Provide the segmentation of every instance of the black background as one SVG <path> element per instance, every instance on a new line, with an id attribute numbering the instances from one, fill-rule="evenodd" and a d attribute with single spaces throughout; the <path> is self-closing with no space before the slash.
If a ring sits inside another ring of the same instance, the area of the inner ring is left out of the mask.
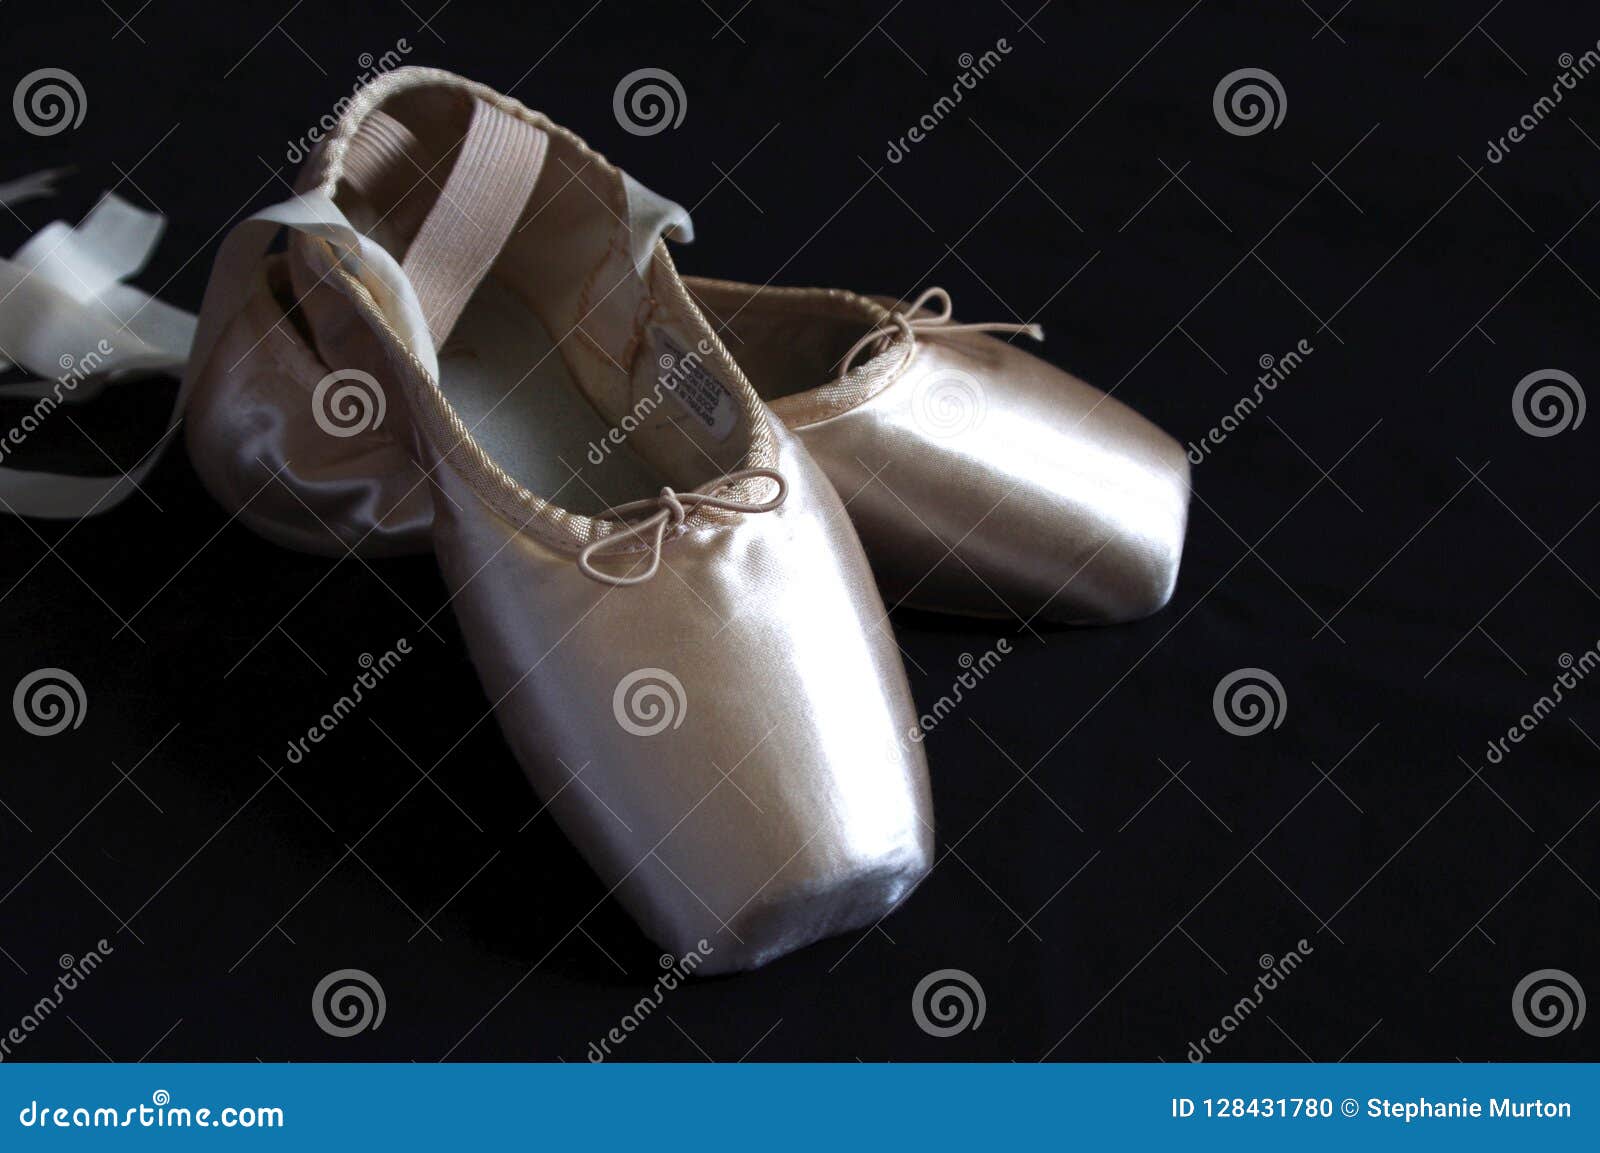
<path id="1" fill-rule="evenodd" d="M 44 140 L 0 124 L 6 179 L 52 165 L 78 166 L 63 195 L 0 215 L 0 251 L 51 219 L 76 219 L 104 188 L 167 214 L 171 227 L 141 286 L 196 309 L 218 238 L 233 220 L 287 194 L 285 150 L 402 37 L 409 61 L 459 70 L 550 114 L 654 188 L 694 208 L 700 239 L 678 256 L 685 272 L 905 294 L 943 284 L 965 319 L 1040 319 L 1048 357 L 1115 393 L 1185 441 L 1202 437 L 1253 385 L 1259 359 L 1309 341 L 1315 352 L 1196 472 L 1190 535 L 1176 599 L 1155 619 L 1109 630 L 1045 629 L 893 613 L 917 700 L 926 708 L 1002 634 L 1015 651 L 929 739 L 941 858 L 929 881 L 878 931 L 824 942 L 758 972 L 685 987 L 617 1050 L 622 1059 L 1179 1059 L 1255 982 L 1259 958 L 1310 943 L 1307 961 L 1220 1047 L 1220 1058 L 1596 1058 L 1600 1022 L 1539 1040 L 1515 1024 L 1510 994 L 1525 973 L 1554 966 L 1600 993 L 1600 707 L 1586 682 L 1498 766 L 1484 752 L 1599 636 L 1594 418 L 1555 437 L 1528 436 L 1512 418 L 1511 391 L 1531 371 L 1558 367 L 1594 388 L 1600 295 L 1600 77 L 1589 78 L 1497 165 L 1484 153 L 1600 34 L 1592 4 L 1458 4 L 1302 3 L 870 3 L 495 4 L 430 0 L 250 5 L 11 0 L 0 11 L 0 88 L 45 65 L 70 69 L 88 93 L 83 126 Z M 44 665 L 72 670 L 89 698 L 83 726 L 48 740 L 0 728 L 0 1030 L 50 989 L 58 960 L 108 938 L 114 954 L 10 1059 L 578 1059 L 655 980 L 656 955 L 538 809 L 491 721 L 431 559 L 339 564 L 280 551 L 225 521 L 177 451 L 120 510 L 78 526 L 0 519 L 0 687 Z M 92 469 L 135 459 L 163 428 L 165 396 L 130 388 L 49 425 L 19 460 Z M 348 689 L 360 654 L 382 652 L 403 632 L 417 651 L 306 764 L 285 767 L 285 745 Z M 383 1027 L 343 1041 L 318 1030 L 308 1002 L 323 974 L 368 969 L 388 995 Z M 644 139 L 622 131 L 611 111 L 617 81 L 646 65 L 673 71 L 688 95 L 682 126 Z M 911 990 L 932 969 L 969 971 L 988 998 L 981 1028 L 936 1039 L 914 1023 Z M 1269 69 L 1288 96 L 1282 125 L 1249 137 L 1223 132 L 1211 108 L 1217 81 L 1242 66 Z M 1287 696 L 1282 725 L 1247 739 L 1221 730 L 1212 689 L 1241 667 L 1270 669 Z M 1005 38 L 1012 52 L 901 164 L 884 156 L 975 56 Z"/>

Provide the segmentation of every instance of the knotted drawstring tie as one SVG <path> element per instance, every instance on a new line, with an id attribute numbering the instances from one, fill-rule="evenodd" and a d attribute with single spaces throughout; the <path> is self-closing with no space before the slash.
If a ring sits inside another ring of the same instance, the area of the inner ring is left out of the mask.
<path id="1" fill-rule="evenodd" d="M 744 513 L 759 513 L 773 511 L 783 504 L 787 495 L 787 482 L 781 473 L 769 468 L 751 468 L 728 473 L 694 490 L 680 493 L 665 485 L 656 496 L 614 507 L 602 514 L 607 518 L 625 521 L 630 517 L 648 511 L 649 515 L 589 544 L 578 554 L 577 563 L 580 570 L 594 581 L 616 586 L 631 586 L 650 580 L 660 568 L 663 543 L 668 531 L 680 532 L 690 512 L 699 508 L 711 508 Z M 650 561 L 647 569 L 639 573 L 619 576 L 606 573 L 596 568 L 591 560 L 597 556 L 613 554 L 630 539 L 644 541 L 649 547 Z M 740 481 L 759 478 L 771 479 L 779 488 L 774 498 L 758 503 L 716 496 L 718 490 Z"/>
<path id="2" fill-rule="evenodd" d="M 863 350 L 876 345 L 874 355 L 883 350 L 881 346 L 898 332 L 909 343 L 914 345 L 918 332 L 928 337 L 964 332 L 1009 333 L 1025 334 L 1036 340 L 1043 341 L 1043 329 L 1037 324 L 998 322 L 954 323 L 951 297 L 947 291 L 938 287 L 929 287 L 905 310 L 892 310 L 883 322 L 860 338 L 845 355 L 840 363 L 839 375 L 849 374 Z M 937 301 L 939 310 L 930 316 L 918 315 L 932 301 Z"/>

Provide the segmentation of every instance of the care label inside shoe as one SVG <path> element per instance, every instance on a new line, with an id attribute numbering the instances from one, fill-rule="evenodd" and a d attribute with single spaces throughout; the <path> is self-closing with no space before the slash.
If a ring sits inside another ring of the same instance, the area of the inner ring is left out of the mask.
<path id="1" fill-rule="evenodd" d="M 660 326 L 651 326 L 649 330 L 656 353 L 654 367 L 656 388 L 673 398 L 681 408 L 702 426 L 710 437 L 719 443 L 727 439 L 737 423 L 738 408 L 731 391 L 712 373 L 706 356 L 697 349 L 687 349 L 684 342 Z"/>

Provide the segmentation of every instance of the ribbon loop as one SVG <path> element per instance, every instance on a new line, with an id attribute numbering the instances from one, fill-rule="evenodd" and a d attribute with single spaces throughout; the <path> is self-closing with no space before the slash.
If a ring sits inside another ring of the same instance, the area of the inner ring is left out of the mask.
<path id="1" fill-rule="evenodd" d="M 775 510 L 785 502 L 788 490 L 787 481 L 781 473 L 771 468 L 751 468 L 728 473 L 694 490 L 680 493 L 665 485 L 655 497 L 619 505 L 607 510 L 602 517 L 623 522 L 622 529 L 591 542 L 578 554 L 577 565 L 584 574 L 597 582 L 622 587 L 640 584 L 650 580 L 659 570 L 663 545 L 668 531 L 681 532 L 690 513 L 700 507 L 747 513 L 761 513 Z M 604 572 L 593 565 L 593 558 L 616 555 L 633 542 L 643 542 L 651 557 L 644 571 L 620 576 Z M 720 490 L 739 481 L 760 478 L 772 480 L 778 485 L 776 495 L 760 503 L 715 495 Z"/>
<path id="2" fill-rule="evenodd" d="M 889 340 L 897 334 L 910 345 L 914 346 L 918 335 L 929 338 L 960 332 L 1013 333 L 1027 335 L 1038 342 L 1044 338 L 1042 327 L 1035 323 L 990 322 L 954 323 L 952 298 L 942 287 L 931 286 L 923 291 L 906 309 L 893 309 L 884 321 L 861 337 L 842 358 L 838 371 L 841 376 L 850 373 L 862 353 L 870 348 L 874 356 L 880 354 Z M 936 302 L 937 308 L 929 314 L 923 314 L 931 302 Z"/>

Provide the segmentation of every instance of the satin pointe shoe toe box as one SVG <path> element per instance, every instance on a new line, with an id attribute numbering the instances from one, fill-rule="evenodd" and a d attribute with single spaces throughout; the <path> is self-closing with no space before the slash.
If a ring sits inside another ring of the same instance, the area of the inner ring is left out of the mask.
<path id="1" fill-rule="evenodd" d="M 778 460 L 790 490 L 781 508 L 730 524 L 704 523 L 666 541 L 658 574 L 645 585 L 611 589 L 581 576 L 570 561 L 484 509 L 455 472 L 442 467 L 435 535 L 439 558 L 476 666 L 508 739 L 559 823 L 583 849 L 599 876 L 656 942 L 679 956 L 711 945 L 702 974 L 750 969 L 821 938 L 874 924 L 899 905 L 931 868 L 933 817 L 923 749 L 906 738 L 915 709 L 864 558 L 834 492 L 800 447 L 782 436 Z M 596 564 L 628 566 L 626 554 Z"/>
<path id="2" fill-rule="evenodd" d="M 1120 401 L 1005 340 L 965 331 L 915 344 L 901 367 L 869 364 L 866 369 L 892 375 L 892 381 L 862 404 L 837 415 L 799 424 L 800 435 L 837 484 L 875 561 L 886 598 L 936 610 L 1071 623 L 1108 623 L 1138 619 L 1164 608 L 1175 589 L 1186 529 L 1190 479 L 1188 459 L 1177 441 Z"/>

